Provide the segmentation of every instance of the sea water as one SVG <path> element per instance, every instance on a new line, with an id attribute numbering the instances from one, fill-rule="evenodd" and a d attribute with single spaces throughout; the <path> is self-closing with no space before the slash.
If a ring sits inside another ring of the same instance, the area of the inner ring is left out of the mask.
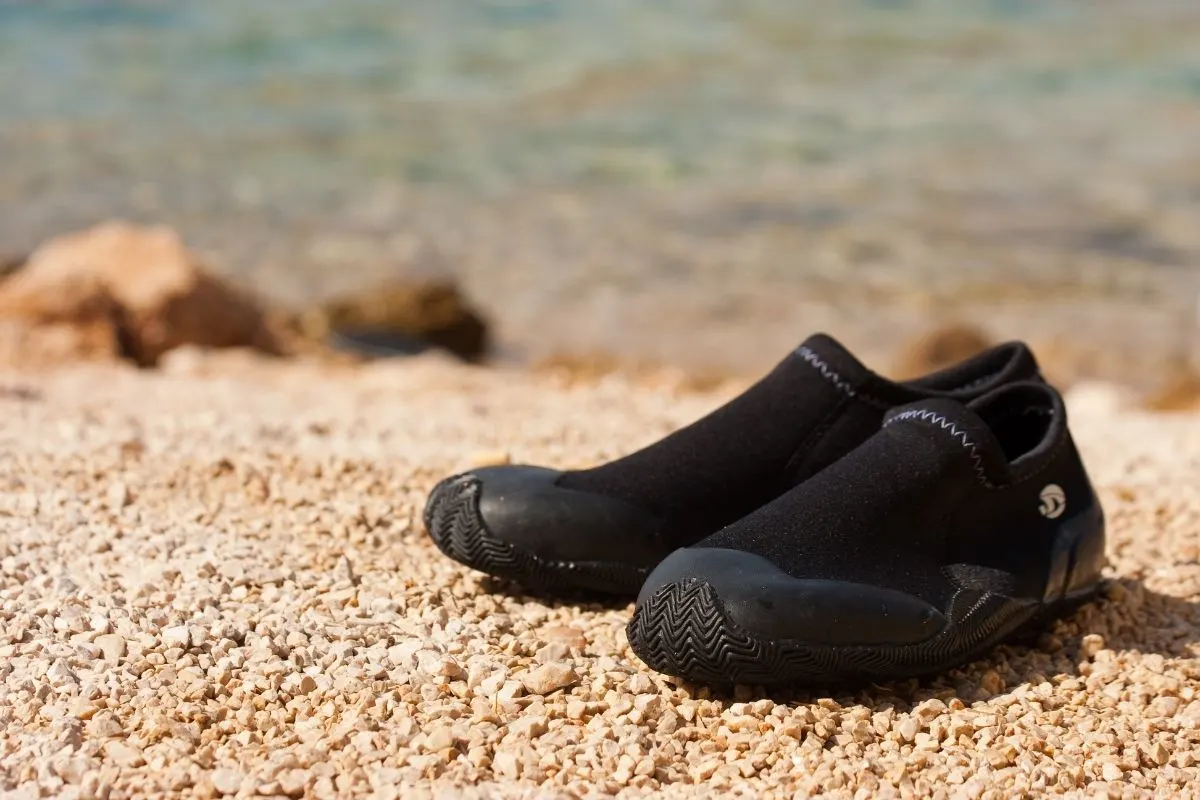
<path id="1" fill-rule="evenodd" d="M 1131 331 L 1164 348 L 1178 348 L 1200 249 L 1200 7 L 1195 2 L 868 0 L 785 3 L 774 0 L 492 0 L 176 0 L 0 0 L 0 250 L 21 251 L 62 230 L 115 216 L 174 224 L 211 263 L 293 304 L 410 270 L 450 271 L 489 312 L 514 353 L 594 349 L 757 368 L 816 326 L 871 346 L 939 319 L 966 316 L 1005 334 Z"/>

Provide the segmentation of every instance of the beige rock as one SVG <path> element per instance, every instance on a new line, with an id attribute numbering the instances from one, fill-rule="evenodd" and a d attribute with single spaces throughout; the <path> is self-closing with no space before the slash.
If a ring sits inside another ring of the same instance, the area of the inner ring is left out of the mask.
<path id="1" fill-rule="evenodd" d="M 280 792 L 289 796 L 289 798 L 298 798 L 303 795 L 308 783 L 308 771 L 300 769 L 290 769 L 281 771 L 274 779 L 280 783 Z"/>
<path id="2" fill-rule="evenodd" d="M 180 625 L 167 628 L 162 632 L 162 640 L 165 645 L 169 647 L 176 647 L 187 649 L 190 645 L 190 633 L 187 625 Z"/>
<path id="3" fill-rule="evenodd" d="M 551 626 L 542 630 L 540 634 L 543 640 L 549 643 L 561 643 L 570 648 L 581 651 L 587 647 L 587 639 L 583 632 L 576 627 L 566 626 Z"/>
<path id="4" fill-rule="evenodd" d="M 483 695 L 488 697 L 495 696 L 508 681 L 508 673 L 503 670 L 499 670 L 481 679 L 478 683 L 478 690 Z"/>
<path id="5" fill-rule="evenodd" d="M 226 768 L 221 768 L 213 771 L 209 777 L 211 783 L 215 790 L 221 794 L 226 795 L 236 794 L 240 789 L 244 780 L 244 776 L 239 772 L 235 770 Z"/>
<path id="6" fill-rule="evenodd" d="M 520 737 L 529 738 L 535 738 L 544 734 L 548 729 L 548 721 L 546 716 L 528 716 L 519 718 L 510 723 L 509 728 L 510 733 Z"/>
<path id="7" fill-rule="evenodd" d="M 1152 764 L 1156 766 L 1162 766 L 1167 764 L 1170 759 L 1170 752 L 1166 746 L 1161 742 L 1156 742 L 1152 744 L 1146 742 L 1139 748 L 1146 759 Z"/>
<path id="8" fill-rule="evenodd" d="M 628 690 L 633 693 L 638 694 L 651 691 L 654 687 L 653 683 L 649 677 L 643 674 L 636 674 L 631 676 L 627 684 Z"/>
<path id="9" fill-rule="evenodd" d="M 498 777 L 514 780 L 520 776 L 521 766 L 518 754 L 510 750 L 501 750 L 496 752 L 492 760 L 492 768 Z"/>
<path id="10" fill-rule="evenodd" d="M 418 669 L 427 675 L 455 679 L 465 677 L 466 673 L 453 657 L 428 650 L 423 650 L 416 654 Z"/>
<path id="11" fill-rule="evenodd" d="M 89 772 L 95 768 L 95 764 L 91 759 L 80 756 L 75 756 L 64 760 L 55 767 L 55 771 L 66 783 L 76 785 L 81 784 Z"/>
<path id="12" fill-rule="evenodd" d="M 113 357 L 121 352 L 142 365 L 154 365 L 165 352 L 186 343 L 210 348 L 249 347 L 273 353 L 282 352 L 278 338 L 269 328 L 262 310 L 251 299 L 200 267 L 174 231 L 163 227 L 143 228 L 121 222 L 111 222 L 52 240 L 38 248 L 22 267 L 0 285 L 0 318 L 20 320 L 30 341 L 46 342 L 79 358 Z"/>
<path id="13" fill-rule="evenodd" d="M 716 759 L 710 759 L 688 768 L 688 773 L 694 783 L 701 783 L 706 781 L 714 775 L 722 763 Z"/>
<path id="14" fill-rule="evenodd" d="M 122 482 L 118 481 L 111 485 L 108 492 L 107 501 L 110 509 L 114 511 L 119 511 L 125 507 L 130 502 L 130 494 L 127 485 Z"/>
<path id="15" fill-rule="evenodd" d="M 511 463 L 511 456 L 507 451 L 499 450 L 476 451 L 468 458 L 467 463 L 470 468 L 477 468 L 491 466 L 507 465 Z"/>
<path id="16" fill-rule="evenodd" d="M 525 689 L 532 694 L 545 695 L 574 684 L 579 681 L 579 677 L 569 664 L 554 662 L 540 665 L 521 676 L 521 682 Z"/>
<path id="17" fill-rule="evenodd" d="M 525 688 L 522 682 L 517 680 L 506 680 L 495 695 L 500 702 L 509 702 L 525 694 Z"/>
<path id="18" fill-rule="evenodd" d="M 142 751 L 123 742 L 108 742 L 104 749 L 105 756 L 112 761 L 122 767 L 137 767 L 146 764 Z"/>
<path id="19" fill-rule="evenodd" d="M 536 660 L 541 663 L 546 663 L 559 662 L 567 658 L 571 655 L 569 646 L 562 642 L 551 642 L 538 650 L 535 656 Z"/>
<path id="20" fill-rule="evenodd" d="M 1106 643 L 1104 637 L 1098 634 L 1088 634 L 1081 639 L 1081 648 L 1084 654 L 1089 658 L 1093 658 L 1100 652 L 1105 649 Z"/>
<path id="21" fill-rule="evenodd" d="M 52 686 L 63 687 L 78 682 L 78 676 L 65 660 L 56 660 L 47 672 L 46 676 Z"/>
<path id="22" fill-rule="evenodd" d="M 309 780 L 309 775 L 307 771 L 302 769 L 287 769 L 280 773 L 277 778 L 281 792 L 290 797 L 298 797 L 303 796 Z"/>
<path id="23" fill-rule="evenodd" d="M 982 691 L 988 694 L 997 694 L 1003 691 L 1005 687 L 1003 678 L 994 669 L 989 669 L 984 672 L 979 681 L 979 686 Z"/>
<path id="24" fill-rule="evenodd" d="M 1168 696 L 1156 698 L 1151 704 L 1150 712 L 1155 715 L 1169 718 L 1175 716 L 1180 709 L 1181 703 L 1178 697 Z"/>
<path id="25" fill-rule="evenodd" d="M 441 751 L 454 746 L 456 739 L 450 726 L 446 725 L 442 725 L 435 728 L 428 733 L 425 744 L 425 749 L 431 752 Z"/>
<path id="26" fill-rule="evenodd" d="M 120 327 L 121 313 L 120 307 L 105 286 L 95 278 L 82 277 L 47 289 L 29 285 L 12 278 L 0 284 L 0 363 L 18 366 L 41 366 L 79 361 L 112 361 L 121 357 Z"/>

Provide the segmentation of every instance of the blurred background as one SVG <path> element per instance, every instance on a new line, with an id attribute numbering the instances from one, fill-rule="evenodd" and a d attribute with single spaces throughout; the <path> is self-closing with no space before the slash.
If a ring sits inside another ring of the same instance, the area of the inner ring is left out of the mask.
<path id="1" fill-rule="evenodd" d="M 827 330 L 884 367 L 910 338 L 946 326 L 971 325 L 990 338 L 1027 338 L 1061 375 L 1114 378 L 1146 386 L 1185 364 L 1195 343 L 1200 255 L 1200 6 L 1192 0 L 872 0 L 718 2 L 714 0 L 389 0 L 0 1 L 0 253 L 18 257 L 54 235 L 115 217 L 171 225 L 211 266 L 278 304 L 297 309 L 402 276 L 450 276 L 490 323 L 495 360 L 524 363 L 560 356 L 600 354 L 746 375 L 770 366 L 812 330 Z"/>

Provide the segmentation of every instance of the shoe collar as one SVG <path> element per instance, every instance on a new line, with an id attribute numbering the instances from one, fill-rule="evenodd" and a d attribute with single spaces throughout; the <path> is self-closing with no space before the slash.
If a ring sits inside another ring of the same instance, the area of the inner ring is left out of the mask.
<path id="1" fill-rule="evenodd" d="M 948 398 L 966 401 L 990 390 L 1018 380 L 1040 379 L 1036 359 L 1024 343 L 1013 341 L 998 345 L 950 367 L 907 382 L 892 381 L 870 370 L 841 343 L 828 334 L 818 333 L 809 337 L 794 351 L 794 355 L 806 361 L 843 393 L 882 408 L 890 408 L 932 398 Z"/>
<path id="2" fill-rule="evenodd" d="M 889 411 L 883 421 L 884 429 L 896 425 L 921 425 L 933 428 L 967 453 L 981 483 L 989 489 L 1018 482 L 1040 470 L 1053 456 L 1066 437 L 1066 411 L 1060 395 L 1049 385 L 1036 381 L 1019 381 L 997 388 L 966 404 L 946 397 L 934 397 L 900 406 Z"/>

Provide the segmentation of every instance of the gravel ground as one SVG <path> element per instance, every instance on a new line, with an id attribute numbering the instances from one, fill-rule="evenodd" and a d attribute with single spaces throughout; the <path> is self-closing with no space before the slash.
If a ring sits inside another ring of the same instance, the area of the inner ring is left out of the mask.
<path id="1" fill-rule="evenodd" d="M 679 393 L 616 379 L 570 388 L 546 376 L 463 368 L 428 358 L 358 369 L 176 354 L 159 374 L 104 366 L 0 378 L 0 481 L 0 793 L 13 797 L 276 796 L 414 798 L 644 796 L 1010 797 L 1049 794 L 1176 797 L 1190 794 L 1200 773 L 1200 492 L 1200 416 L 1157 416 L 1121 409 L 1108 389 L 1080 390 L 1071 396 L 1074 426 L 1110 514 L 1112 582 L 1105 598 L 1026 646 L 1013 646 L 936 680 L 837 694 L 762 695 L 744 687 L 727 694 L 666 679 L 646 670 L 629 650 L 622 630 L 630 608 L 533 599 L 442 559 L 421 531 L 419 512 L 426 490 L 448 470 L 507 457 L 571 466 L 613 456 L 700 414 L 725 396 Z"/>

